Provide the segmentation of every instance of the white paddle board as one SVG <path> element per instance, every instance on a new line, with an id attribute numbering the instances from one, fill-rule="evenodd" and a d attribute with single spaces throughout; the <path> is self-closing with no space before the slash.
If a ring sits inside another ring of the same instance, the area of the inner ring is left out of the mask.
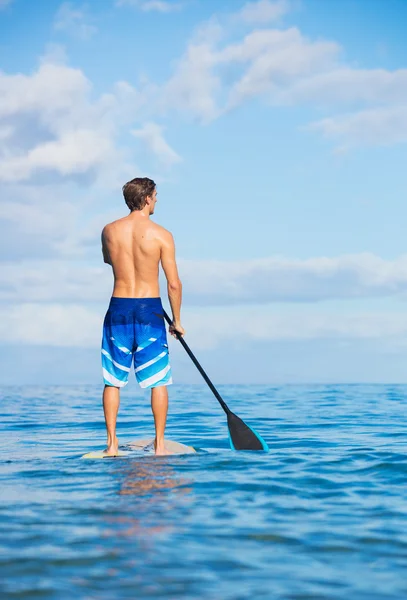
<path id="1" fill-rule="evenodd" d="M 82 459 L 123 458 L 145 454 L 150 455 L 154 455 L 154 438 L 143 438 L 134 440 L 125 445 L 126 450 L 119 450 L 117 455 L 114 456 L 106 454 L 104 450 L 90 452 L 85 454 L 81 457 Z M 196 450 L 191 446 L 185 445 L 181 443 L 165 439 L 165 448 L 172 454 L 189 454 L 196 453 Z"/>
<path id="2" fill-rule="evenodd" d="M 105 453 L 106 452 L 101 450 L 99 451 L 93 451 L 85 454 L 80 458 L 85 459 L 94 459 L 109 458 L 113 459 L 117 458 L 126 457 L 131 454 L 131 452 L 119 450 L 117 455 L 109 455 Z"/>
<path id="3" fill-rule="evenodd" d="M 186 445 L 175 441 L 165 439 L 165 448 L 172 454 L 187 454 L 196 453 L 196 450 L 191 446 Z M 154 454 L 154 438 L 147 438 L 145 439 L 139 439 L 132 441 L 127 445 L 134 450 L 142 451 Z"/>

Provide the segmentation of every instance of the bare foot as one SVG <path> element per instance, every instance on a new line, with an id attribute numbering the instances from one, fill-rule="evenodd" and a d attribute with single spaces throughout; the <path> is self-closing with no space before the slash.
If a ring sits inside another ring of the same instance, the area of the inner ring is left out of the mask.
<path id="1" fill-rule="evenodd" d="M 117 456 L 118 454 L 118 439 L 119 438 L 115 437 L 114 441 L 111 443 L 108 442 L 107 448 L 104 450 L 104 454 L 108 455 L 109 456 Z"/>
<path id="2" fill-rule="evenodd" d="M 158 445 L 156 441 L 154 442 L 155 454 L 156 456 L 160 456 L 171 455 L 172 453 L 165 448 L 164 442 L 163 442 L 159 444 Z"/>

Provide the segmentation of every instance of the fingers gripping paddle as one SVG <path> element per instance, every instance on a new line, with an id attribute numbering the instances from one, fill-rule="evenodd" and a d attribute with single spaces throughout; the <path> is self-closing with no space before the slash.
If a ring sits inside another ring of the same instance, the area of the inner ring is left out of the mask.
<path id="1" fill-rule="evenodd" d="M 267 452 L 269 449 L 267 444 L 258 433 L 257 433 L 245 423 L 236 415 L 231 411 L 214 386 L 198 361 L 181 335 L 175 331 L 177 338 L 180 342 L 204 379 L 223 409 L 226 414 L 229 432 L 229 437 L 231 448 L 235 450 L 262 450 Z M 164 317 L 168 324 L 172 326 L 172 320 L 164 310 Z"/>

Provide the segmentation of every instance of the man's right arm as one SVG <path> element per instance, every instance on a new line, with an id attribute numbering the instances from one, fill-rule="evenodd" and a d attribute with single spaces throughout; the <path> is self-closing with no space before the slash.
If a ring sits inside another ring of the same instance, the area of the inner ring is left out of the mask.
<path id="1" fill-rule="evenodd" d="M 174 334 L 174 330 L 184 335 L 184 330 L 181 325 L 181 319 L 180 314 L 182 298 L 182 284 L 179 277 L 175 256 L 175 246 L 172 234 L 167 231 L 165 231 L 161 241 L 161 262 L 167 281 L 168 296 L 172 312 L 173 325 L 170 329 L 170 333 Z"/>
<path id="2" fill-rule="evenodd" d="M 103 230 L 101 235 L 102 251 L 104 262 L 107 264 L 112 265 L 110 257 L 107 246 L 107 236 L 108 232 L 107 227 L 106 225 Z"/>

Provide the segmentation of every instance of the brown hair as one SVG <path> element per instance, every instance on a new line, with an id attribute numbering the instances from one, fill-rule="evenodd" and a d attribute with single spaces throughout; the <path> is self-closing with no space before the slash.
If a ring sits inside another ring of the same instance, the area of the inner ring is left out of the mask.
<path id="1" fill-rule="evenodd" d="M 154 181 L 146 177 L 144 178 L 136 178 L 126 183 L 122 189 L 125 201 L 130 211 L 142 210 L 146 204 L 146 198 L 153 195 L 156 185 Z"/>

